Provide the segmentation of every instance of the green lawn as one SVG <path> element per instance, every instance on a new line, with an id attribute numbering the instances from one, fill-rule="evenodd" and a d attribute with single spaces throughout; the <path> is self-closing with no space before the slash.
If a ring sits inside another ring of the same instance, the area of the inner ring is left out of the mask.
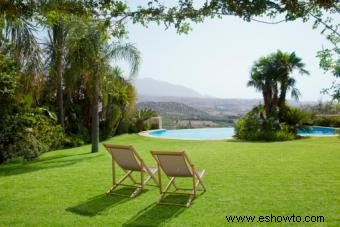
<path id="1" fill-rule="evenodd" d="M 154 204 L 160 194 L 157 188 L 149 187 L 135 199 L 116 196 L 106 196 L 105 192 L 111 185 L 111 160 L 109 155 L 102 147 L 99 153 L 91 154 L 88 146 L 45 153 L 39 160 L 23 164 L 19 163 L 9 163 L 0 166 L 0 226 L 121 226 L 221 226 L 228 225 L 225 215 L 275 215 L 324 216 L 326 223 L 313 223 L 319 226 L 340 226 L 340 140 L 336 138 L 321 138 L 305 139 L 288 142 L 266 143 L 253 143 L 218 141 L 210 142 L 165 140 L 148 138 L 135 135 L 122 135 L 106 142 L 121 144 L 132 144 L 149 165 L 155 165 L 149 150 L 185 150 L 198 169 L 206 168 L 205 184 L 208 191 L 194 200 L 191 208 L 173 207 Z M 253 223 L 248 226 L 265 226 L 265 223 Z M 128 189 L 118 189 L 124 193 L 128 193 Z M 267 222 L 267 226 L 274 225 Z"/>

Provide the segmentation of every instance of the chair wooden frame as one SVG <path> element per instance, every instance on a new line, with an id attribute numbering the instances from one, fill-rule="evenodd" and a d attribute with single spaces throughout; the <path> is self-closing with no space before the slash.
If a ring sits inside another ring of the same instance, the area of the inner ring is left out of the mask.
<path id="1" fill-rule="evenodd" d="M 123 145 L 103 144 L 104 146 L 110 154 L 112 158 L 112 187 L 105 193 L 110 194 L 114 194 L 124 196 L 128 196 L 132 198 L 136 196 L 141 192 L 145 185 L 154 186 L 159 186 L 158 180 L 156 176 L 158 169 L 147 166 L 143 160 L 136 151 L 133 146 L 129 145 Z M 119 163 L 115 157 L 114 152 L 112 152 L 112 149 L 128 150 L 133 153 L 133 157 L 138 164 L 138 169 L 129 169 L 125 168 Z M 130 195 L 125 195 L 112 192 L 119 186 L 135 187 L 137 189 Z M 115 170 L 116 162 L 120 168 L 124 171 L 125 175 L 120 179 L 116 182 L 116 168 Z M 132 175 L 133 172 L 140 172 L 140 182 L 137 182 Z M 133 184 L 122 184 L 128 178 L 132 180 Z M 152 178 L 156 185 L 150 185 L 146 183 Z M 144 173 L 150 175 L 145 179 Z"/>
<path id="2" fill-rule="evenodd" d="M 202 179 L 205 173 L 205 170 L 197 171 L 194 164 L 190 160 L 184 151 L 178 152 L 169 152 L 151 151 L 152 156 L 154 157 L 157 163 L 158 173 L 158 178 L 160 193 L 160 197 L 157 204 L 175 205 L 188 207 L 191 205 L 192 201 L 197 195 L 197 191 L 201 191 L 205 192 L 206 190 Z M 184 159 L 186 166 L 190 172 L 190 176 L 172 176 L 167 174 L 162 165 L 162 161 L 157 157 L 162 155 L 173 156 L 180 156 Z M 189 195 L 189 198 L 185 204 L 177 203 L 163 202 L 163 200 L 166 195 L 167 194 Z M 175 177 L 181 177 L 192 178 L 193 188 L 179 188 L 175 183 Z M 169 180 L 168 184 L 167 184 L 163 190 L 162 184 L 161 177 L 161 172 L 164 172 Z M 171 185 L 175 187 L 175 191 L 170 192 L 169 190 Z M 189 192 L 177 192 L 179 191 L 191 191 Z M 200 184 L 201 188 L 197 188 Z"/>

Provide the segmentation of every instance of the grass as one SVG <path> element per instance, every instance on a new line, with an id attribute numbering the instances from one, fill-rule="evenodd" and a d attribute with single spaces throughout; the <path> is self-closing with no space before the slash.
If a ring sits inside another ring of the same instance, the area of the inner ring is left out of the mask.
<path id="1" fill-rule="evenodd" d="M 319 226 L 340 226 L 340 141 L 336 138 L 312 138 L 288 142 L 258 143 L 215 141 L 211 142 L 163 140 L 143 137 L 136 135 L 123 135 L 106 141 L 107 143 L 126 144 L 133 144 L 148 164 L 155 165 L 149 152 L 151 150 L 185 150 L 199 169 L 206 168 L 205 184 L 208 191 L 194 200 L 190 208 L 164 206 L 154 204 L 159 195 L 157 188 L 149 187 L 140 195 L 134 199 L 116 196 L 105 196 L 104 192 L 111 186 L 111 163 L 109 154 L 102 147 L 99 153 L 89 154 L 90 146 L 86 146 L 46 153 L 37 160 L 29 163 L 8 163 L 0 166 L 0 226 L 144 226 L 221 226 L 231 224 L 226 221 L 226 215 L 301 215 L 323 215 L 326 223 L 313 223 Z M 249 223 L 249 226 L 266 226 L 266 223 Z M 119 188 L 120 193 L 129 193 L 128 189 Z M 267 222 L 267 227 L 273 224 Z"/>

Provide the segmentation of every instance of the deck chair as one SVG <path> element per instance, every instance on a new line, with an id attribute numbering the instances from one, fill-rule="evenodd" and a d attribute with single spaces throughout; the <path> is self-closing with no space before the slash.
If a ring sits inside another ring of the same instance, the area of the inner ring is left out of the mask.
<path id="1" fill-rule="evenodd" d="M 132 146 L 106 144 L 104 146 L 112 156 L 112 186 L 107 192 L 107 194 L 118 194 L 112 191 L 119 186 L 123 186 L 136 187 L 136 190 L 129 196 L 132 198 L 139 194 L 150 179 L 152 179 L 158 187 L 158 181 L 156 175 L 158 169 L 156 168 L 148 167 Z M 126 173 L 120 180 L 116 181 L 116 175 L 115 166 L 116 162 L 120 168 Z M 140 183 L 136 181 L 132 175 L 133 172 L 140 172 Z M 122 184 L 128 178 L 130 178 L 133 184 Z M 145 173 L 149 175 L 145 180 L 144 177 Z M 121 193 L 117 195 L 122 195 Z"/>
<path id="2" fill-rule="evenodd" d="M 165 152 L 151 151 L 152 156 L 154 157 L 157 162 L 158 172 L 158 178 L 160 193 L 161 195 L 158 201 L 159 204 L 163 204 L 184 206 L 189 207 L 192 201 L 196 196 L 198 190 L 205 192 L 206 190 L 202 180 L 205 170 L 199 171 L 195 169 L 195 167 L 189 159 L 185 152 Z M 189 195 L 188 201 L 184 204 L 176 203 L 163 202 L 163 198 L 164 198 L 166 194 L 174 194 Z M 175 183 L 175 178 L 192 178 L 193 188 L 179 188 Z M 169 180 L 169 181 L 165 188 L 162 188 L 161 175 L 161 170 L 163 171 Z M 170 186 L 173 185 L 176 190 L 172 192 L 169 192 Z M 188 190 L 191 192 L 177 192 L 180 191 L 186 191 Z M 200 184 L 201 188 L 197 188 Z"/>

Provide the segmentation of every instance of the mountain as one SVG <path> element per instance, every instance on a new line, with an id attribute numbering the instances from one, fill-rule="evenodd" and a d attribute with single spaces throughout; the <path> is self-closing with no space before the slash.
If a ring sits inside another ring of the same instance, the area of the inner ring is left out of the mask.
<path id="1" fill-rule="evenodd" d="M 172 84 L 167 82 L 157 80 L 150 78 L 139 78 L 134 81 L 134 84 L 137 90 L 138 96 L 145 96 L 166 97 L 193 97 L 198 98 L 203 97 L 203 96 L 194 90 L 190 88 L 184 86 Z"/>
<path id="2" fill-rule="evenodd" d="M 222 115 L 227 116 L 231 116 L 235 117 L 240 116 L 244 114 L 250 110 L 255 106 L 261 103 L 263 103 L 262 99 L 230 99 L 208 98 L 181 97 L 167 97 L 145 96 L 138 96 L 138 103 L 144 102 L 165 103 L 163 102 L 181 103 L 198 110 L 214 116 L 220 116 Z M 293 106 L 301 108 L 307 105 L 313 104 L 313 102 L 297 102 L 292 100 L 288 100 L 288 103 Z"/>
<path id="3" fill-rule="evenodd" d="M 136 105 L 138 109 L 145 108 L 149 108 L 155 111 L 162 117 L 163 127 L 168 129 L 175 128 L 187 128 L 218 127 L 223 127 L 232 125 L 235 119 L 232 119 L 227 116 L 219 115 L 221 116 L 212 115 L 208 113 L 198 109 L 192 107 L 182 103 L 174 102 L 151 102 L 140 102 Z"/>
<path id="4" fill-rule="evenodd" d="M 147 102 L 156 102 L 154 103 L 163 102 L 170 102 L 181 103 L 193 108 L 198 109 L 196 110 L 202 111 L 211 115 L 220 116 L 218 115 L 238 116 L 242 115 L 253 108 L 255 106 L 259 104 L 262 101 L 258 99 L 229 99 L 207 98 L 180 97 L 167 97 L 145 96 L 138 96 L 138 103 Z"/>
<path id="5" fill-rule="evenodd" d="M 163 115 L 174 116 L 180 117 L 193 118 L 200 116 L 201 117 L 207 117 L 208 115 L 206 112 L 199 110 L 187 105 L 182 103 L 172 102 L 141 102 L 137 104 L 138 109 L 139 108 L 150 108 L 155 111 L 160 115 L 163 116 Z"/>

